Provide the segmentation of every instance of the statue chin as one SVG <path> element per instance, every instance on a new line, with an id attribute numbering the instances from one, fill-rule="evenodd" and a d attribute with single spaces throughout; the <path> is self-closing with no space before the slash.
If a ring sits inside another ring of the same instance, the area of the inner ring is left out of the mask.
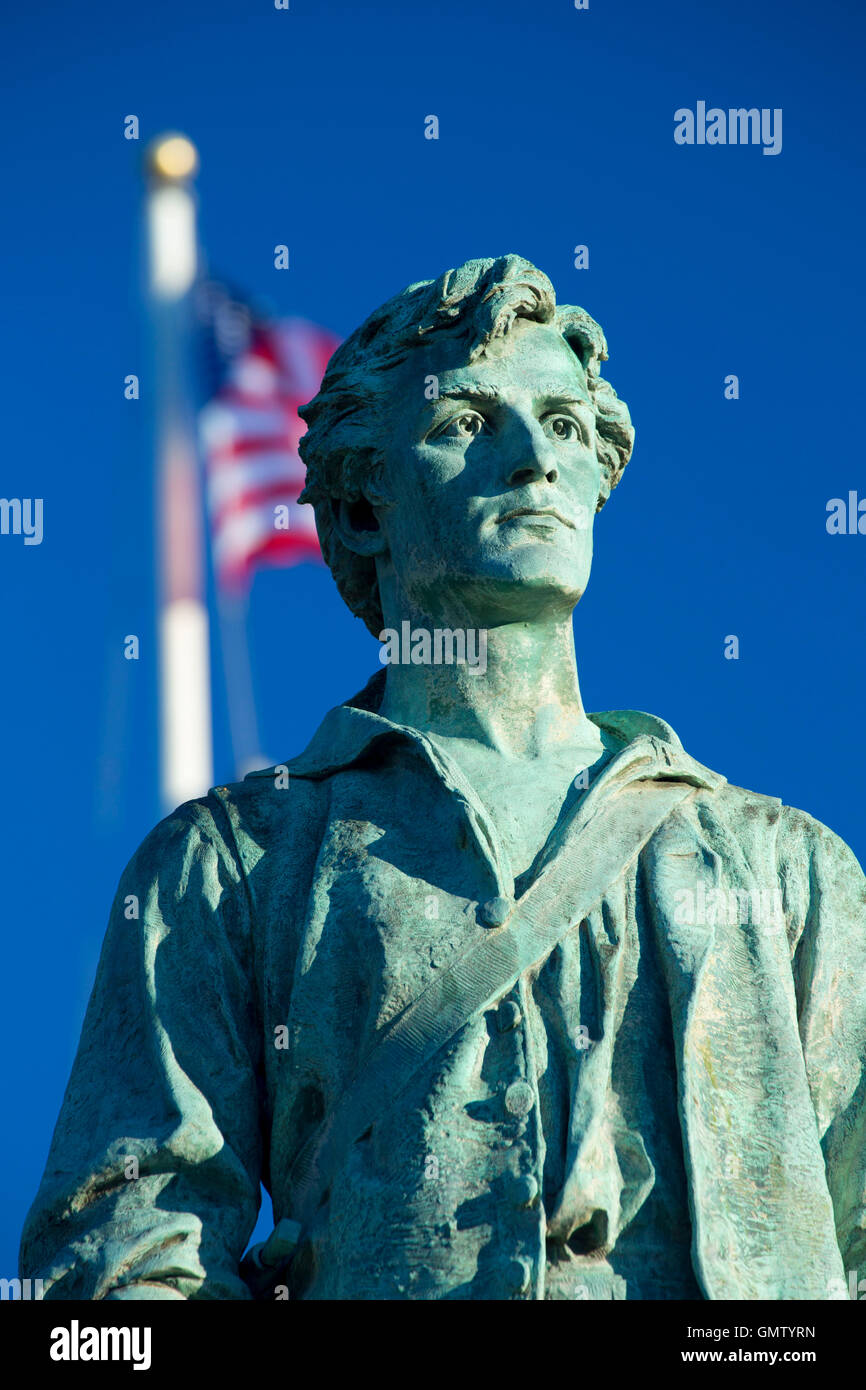
<path id="1" fill-rule="evenodd" d="M 534 621 L 568 613 L 576 606 L 586 589 L 591 569 L 591 556 L 554 555 L 536 546 L 508 554 L 489 557 L 470 572 L 452 570 L 444 575 L 437 564 L 427 576 L 414 569 L 392 588 L 394 602 L 385 602 L 386 609 L 398 613 L 414 610 L 442 623 L 470 622 L 480 627 L 511 621 Z M 381 583 L 380 590 L 385 598 L 388 586 Z"/>
<path id="2" fill-rule="evenodd" d="M 567 581 L 546 573 L 528 577 L 474 576 L 458 586 L 434 586 L 413 585 L 408 599 L 411 610 L 440 625 L 465 625 L 489 629 L 510 622 L 532 623 L 559 617 L 566 618 L 582 597 L 584 589 L 575 586 L 573 575 Z"/>

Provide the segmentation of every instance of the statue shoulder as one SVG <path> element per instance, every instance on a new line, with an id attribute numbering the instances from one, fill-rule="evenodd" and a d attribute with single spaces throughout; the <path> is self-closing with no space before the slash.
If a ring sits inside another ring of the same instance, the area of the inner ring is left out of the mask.
<path id="1" fill-rule="evenodd" d="M 214 787 L 206 800 L 216 808 L 215 819 L 228 827 L 245 871 L 249 872 L 265 852 L 279 849 L 281 857 L 289 856 L 303 859 L 317 851 L 327 819 L 330 798 L 327 781 L 294 775 L 292 759 L 250 773 L 241 781 Z"/>
<path id="2" fill-rule="evenodd" d="M 779 862 L 804 871 L 811 864 L 831 874 L 837 869 L 850 868 L 862 876 L 862 869 L 852 849 L 839 834 L 812 814 L 783 802 L 779 797 L 766 795 L 726 782 L 715 795 L 721 797 L 729 820 L 741 828 L 757 822 L 765 822 L 776 827 Z"/>
<path id="3" fill-rule="evenodd" d="M 822 877 L 852 878 L 862 884 L 866 899 L 866 883 L 861 865 L 853 850 L 838 833 L 809 813 L 788 805 L 782 805 L 780 821 L 780 856 L 789 860 L 807 861 L 811 866 L 812 872 Z"/>

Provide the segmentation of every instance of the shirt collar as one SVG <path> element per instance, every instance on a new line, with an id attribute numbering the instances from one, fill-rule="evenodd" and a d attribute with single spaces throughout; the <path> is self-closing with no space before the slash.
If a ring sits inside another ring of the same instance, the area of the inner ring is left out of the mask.
<path id="1" fill-rule="evenodd" d="M 360 758 L 376 740 L 400 737 L 417 743 L 419 736 L 416 730 L 392 722 L 377 713 L 384 689 L 386 672 L 382 670 L 374 674 L 360 692 L 328 712 L 305 750 L 294 758 L 270 768 L 254 771 L 247 778 L 266 777 L 273 780 L 277 768 L 287 769 L 290 775 L 313 779 L 324 778 L 349 766 Z M 641 776 L 683 780 L 697 786 L 713 790 L 725 783 L 725 778 L 702 765 L 686 753 L 673 728 L 657 716 L 633 710 L 616 710 L 588 714 L 588 718 L 600 728 L 622 743 L 631 763 L 640 743 L 647 756 Z"/>

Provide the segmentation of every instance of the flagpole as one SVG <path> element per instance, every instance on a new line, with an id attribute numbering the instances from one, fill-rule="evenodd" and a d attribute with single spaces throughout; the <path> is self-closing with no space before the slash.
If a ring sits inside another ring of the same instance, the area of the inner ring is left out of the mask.
<path id="1" fill-rule="evenodd" d="M 241 779 L 251 771 L 268 766 L 269 760 L 261 752 L 247 628 L 249 607 L 246 597 L 219 593 L 217 599 L 220 641 L 223 663 L 233 760 L 236 778 Z"/>
<path id="2" fill-rule="evenodd" d="M 194 145 L 182 135 L 166 135 L 155 141 L 148 151 L 146 209 L 149 297 L 154 347 L 157 487 L 156 492 L 158 592 L 160 792 L 163 811 L 168 812 L 183 801 L 203 795 L 213 782 L 209 624 L 206 591 L 201 494 L 189 357 L 191 313 L 190 298 L 198 270 L 197 216 L 193 182 L 199 161 Z"/>

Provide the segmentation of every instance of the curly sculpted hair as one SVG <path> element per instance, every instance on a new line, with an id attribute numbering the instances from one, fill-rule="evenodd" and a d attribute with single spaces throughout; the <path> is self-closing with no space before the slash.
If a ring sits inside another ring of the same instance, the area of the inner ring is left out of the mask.
<path id="1" fill-rule="evenodd" d="M 518 317 L 555 326 L 581 362 L 596 415 L 597 452 L 602 471 L 598 511 L 618 482 L 630 457 L 634 436 L 628 408 L 598 370 L 608 356 L 606 340 L 598 323 L 580 307 L 556 304 L 554 288 L 547 276 L 525 259 L 513 254 L 494 259 L 471 260 L 433 280 L 414 283 L 376 310 L 332 355 L 317 396 L 298 412 L 309 428 L 298 446 L 306 468 L 306 484 L 299 501 L 313 504 L 321 550 L 345 602 L 376 637 L 382 629 L 383 620 L 374 559 L 352 552 L 341 539 L 334 520 L 335 505 L 340 499 L 352 504 L 374 492 L 383 467 L 382 442 L 387 432 L 386 415 L 395 383 L 392 373 L 414 348 L 426 346 L 438 334 L 465 339 L 468 363 L 483 357 L 490 342 L 506 336 Z"/>

